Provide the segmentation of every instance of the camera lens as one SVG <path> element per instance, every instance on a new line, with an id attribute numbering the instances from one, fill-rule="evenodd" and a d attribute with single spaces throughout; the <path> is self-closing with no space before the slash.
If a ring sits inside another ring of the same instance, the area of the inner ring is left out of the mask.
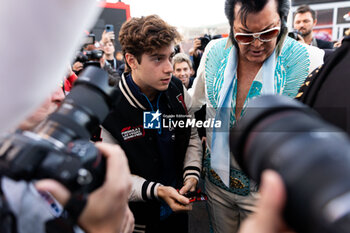
<path id="1" fill-rule="evenodd" d="M 49 116 L 47 121 L 40 127 L 36 131 L 36 133 L 47 138 L 51 138 L 59 141 L 65 144 L 75 139 L 89 139 L 91 135 L 108 114 L 113 100 L 115 97 L 115 88 L 108 85 L 108 74 L 103 70 L 90 65 L 84 71 L 75 83 L 75 85 L 58 110 Z"/>
<path id="2" fill-rule="evenodd" d="M 232 130 L 230 136 L 230 144 L 231 150 L 236 160 L 242 168 L 252 179 L 259 182 L 262 171 L 266 169 L 273 169 L 281 175 L 287 191 L 287 202 L 285 208 L 285 218 L 289 225 L 298 232 L 319 233 L 327 232 L 338 233 L 348 232 L 350 221 L 350 183 L 347 179 L 350 175 L 350 152 L 349 141 L 345 133 L 323 121 L 314 112 L 303 105 L 286 97 L 264 96 L 250 102 L 244 116 Z"/>

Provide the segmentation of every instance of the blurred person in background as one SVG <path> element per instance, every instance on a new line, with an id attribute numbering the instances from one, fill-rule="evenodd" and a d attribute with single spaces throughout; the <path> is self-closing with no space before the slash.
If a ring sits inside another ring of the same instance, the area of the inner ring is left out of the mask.
<path id="1" fill-rule="evenodd" d="M 294 29 L 298 31 L 302 35 L 298 35 L 299 41 L 322 49 L 331 49 L 334 47 L 333 46 L 332 42 L 320 39 L 318 39 L 314 36 L 313 29 L 317 23 L 316 12 L 313 10 L 307 5 L 302 5 L 297 8 L 297 9 L 295 13 L 294 20 Z"/>
<path id="2" fill-rule="evenodd" d="M 121 65 L 125 64 L 124 57 L 122 51 L 117 51 L 115 56 L 117 63 L 117 65 L 118 69 Z"/>
<path id="3" fill-rule="evenodd" d="M 113 70 L 117 70 L 118 67 L 117 60 L 114 56 L 115 49 L 113 41 L 109 41 L 103 46 L 103 50 L 104 52 L 103 57 L 105 61 L 105 62 L 109 64 Z"/>
<path id="4" fill-rule="evenodd" d="M 172 61 L 173 65 L 173 70 L 174 68 L 173 74 L 175 77 L 181 80 L 183 84 L 186 88 L 187 89 L 191 88 L 194 80 L 194 77 L 192 76 L 194 72 L 192 68 L 192 63 L 188 55 L 183 53 L 179 53 L 174 56 Z M 206 132 L 205 127 L 197 128 L 199 136 L 202 142 L 203 148 L 205 148 Z M 195 119 L 205 121 L 205 104 L 199 111 L 195 112 Z"/>
<path id="5" fill-rule="evenodd" d="M 202 37 L 199 37 L 194 39 L 193 43 L 193 47 L 190 50 L 190 55 L 193 63 L 194 77 L 196 77 L 197 71 L 198 68 L 205 48 L 210 41 L 211 40 L 211 36 L 206 34 Z"/>
<path id="6" fill-rule="evenodd" d="M 194 80 L 193 74 L 192 63 L 190 59 L 187 54 L 181 53 L 179 53 L 174 56 L 172 60 L 173 66 L 173 75 L 177 78 L 181 80 L 183 84 L 186 88 L 187 89 L 191 88 Z"/>

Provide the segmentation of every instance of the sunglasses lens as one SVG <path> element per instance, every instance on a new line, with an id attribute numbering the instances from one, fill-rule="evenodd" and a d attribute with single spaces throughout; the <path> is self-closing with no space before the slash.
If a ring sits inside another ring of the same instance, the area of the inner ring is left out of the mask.
<path id="1" fill-rule="evenodd" d="M 261 40 L 266 41 L 270 40 L 278 36 L 279 32 L 279 30 L 278 29 L 274 29 L 274 30 L 269 31 L 261 34 L 260 37 Z"/>
<path id="2" fill-rule="evenodd" d="M 254 39 L 255 38 L 251 35 L 236 35 L 235 37 L 237 41 L 237 42 L 242 43 L 249 43 L 253 41 Z"/>

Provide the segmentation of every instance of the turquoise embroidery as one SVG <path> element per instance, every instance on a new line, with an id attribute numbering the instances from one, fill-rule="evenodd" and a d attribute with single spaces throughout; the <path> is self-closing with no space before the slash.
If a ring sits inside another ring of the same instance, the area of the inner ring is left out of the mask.
<path id="1" fill-rule="evenodd" d="M 291 97 L 295 97 L 299 88 L 306 78 L 309 72 L 310 60 L 308 52 L 305 46 L 304 46 L 292 39 L 287 37 L 284 43 L 280 56 L 279 55 L 276 62 L 275 77 L 275 89 L 278 94 L 286 95 Z M 218 103 L 220 90 L 223 84 L 224 73 L 227 64 L 228 56 L 231 49 L 232 48 L 224 49 L 228 39 L 222 39 L 212 46 L 207 55 L 206 64 L 205 76 L 208 98 L 212 106 L 216 109 Z M 263 83 L 254 80 L 248 94 L 246 101 L 260 95 Z M 237 88 L 237 84 L 235 81 L 235 88 L 233 94 L 231 122 L 231 127 L 235 121 L 235 109 Z"/>
<path id="2" fill-rule="evenodd" d="M 262 83 L 258 81 L 253 81 L 252 85 L 249 91 L 248 98 L 250 99 L 254 97 L 255 97 L 261 93 L 262 87 Z"/>
<path id="3" fill-rule="evenodd" d="M 300 87 L 305 80 L 309 72 L 310 63 L 310 57 L 306 47 L 291 38 L 287 37 L 284 44 L 281 55 L 277 58 L 281 61 L 281 65 L 277 65 L 276 72 L 283 77 L 283 79 L 279 86 L 276 86 L 281 89 L 277 93 L 289 96 L 294 98 L 297 94 Z"/>
<path id="4" fill-rule="evenodd" d="M 278 94 L 286 95 L 291 97 L 295 97 L 299 88 L 306 78 L 309 72 L 310 62 L 309 54 L 306 47 L 305 47 L 294 40 L 287 37 L 284 43 L 280 56 L 277 56 L 275 74 L 275 89 Z M 228 39 L 222 39 L 212 46 L 207 55 L 206 62 L 205 79 L 208 97 L 211 105 L 216 109 L 219 99 L 219 94 L 223 84 L 224 74 L 227 63 L 229 53 L 231 48 L 224 50 L 227 40 Z M 231 168 L 230 173 L 230 188 L 226 187 L 215 173 L 213 173 L 210 164 L 210 157 L 209 148 L 207 148 L 206 155 L 203 161 L 203 167 L 207 174 L 210 181 L 216 185 L 228 191 L 241 195 L 248 195 L 250 187 L 249 179 L 245 179 L 245 175 L 238 170 Z M 254 80 L 251 86 L 246 99 L 245 104 L 251 99 L 260 95 L 262 90 L 263 85 L 260 81 Z M 232 99 L 232 110 L 230 118 L 230 126 L 232 127 L 235 121 L 235 110 L 237 87 L 237 83 L 234 79 L 234 89 Z M 243 109 L 242 114 L 243 116 L 245 108 Z M 239 188 L 234 188 L 235 185 Z"/>
<path id="5" fill-rule="evenodd" d="M 208 97 L 212 106 L 216 109 L 219 100 L 219 96 L 218 94 L 220 91 L 223 83 L 224 73 L 226 67 L 229 51 L 230 53 L 231 48 L 225 50 L 224 48 L 228 39 L 223 39 L 217 42 L 210 50 L 207 55 L 206 64 L 205 74 L 205 78 L 207 89 Z"/>

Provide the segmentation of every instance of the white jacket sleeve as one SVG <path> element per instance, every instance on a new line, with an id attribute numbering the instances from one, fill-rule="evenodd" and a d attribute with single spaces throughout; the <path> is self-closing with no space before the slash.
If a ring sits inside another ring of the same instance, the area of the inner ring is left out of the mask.
<path id="1" fill-rule="evenodd" d="M 189 178 L 193 177 L 199 180 L 201 168 L 202 160 L 202 145 L 200 139 L 198 135 L 198 132 L 196 127 L 192 127 L 191 130 L 191 134 L 185 157 L 184 164 L 184 173 L 183 175 L 184 181 Z M 184 98 L 188 111 L 192 118 L 194 118 L 194 113 L 192 110 L 192 106 L 193 102 L 190 96 L 185 88 L 184 89 Z"/>

